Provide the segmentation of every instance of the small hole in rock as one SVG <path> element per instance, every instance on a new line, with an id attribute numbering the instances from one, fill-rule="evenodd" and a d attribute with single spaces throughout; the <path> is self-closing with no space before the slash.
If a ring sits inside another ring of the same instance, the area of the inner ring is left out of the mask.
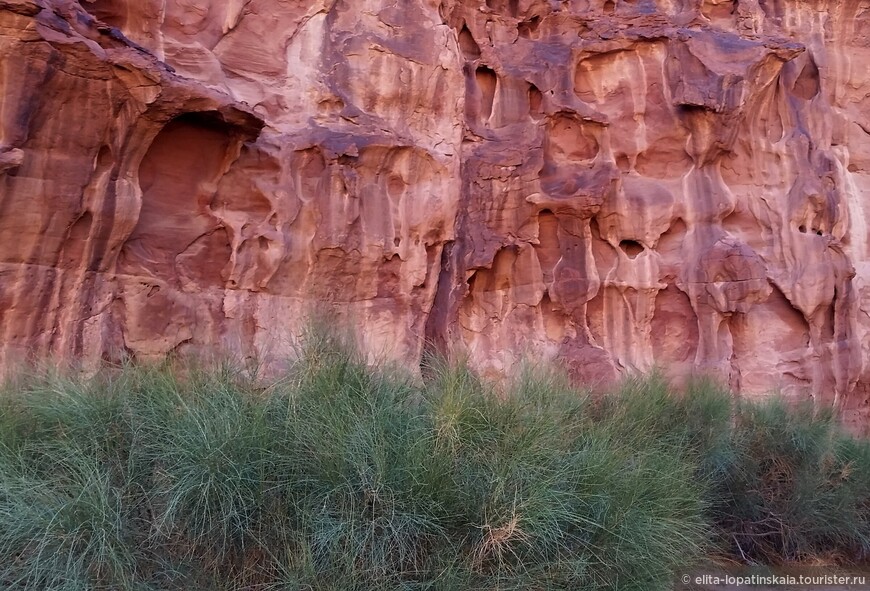
<path id="1" fill-rule="evenodd" d="M 535 16 L 530 19 L 522 22 L 518 24 L 518 33 L 521 37 L 526 38 L 530 38 L 537 30 L 540 23 L 540 16 Z"/>
<path id="2" fill-rule="evenodd" d="M 479 59 L 481 55 L 481 51 L 479 46 L 474 39 L 472 34 L 466 25 L 463 26 L 459 33 L 458 38 L 460 47 L 466 59 L 474 61 L 473 60 Z"/>
<path id="3" fill-rule="evenodd" d="M 529 91 L 530 114 L 534 115 L 541 115 L 543 112 L 543 96 L 541 92 L 534 84 L 530 84 Z"/>
<path id="4" fill-rule="evenodd" d="M 798 228 L 801 233 L 806 233 L 806 227 L 803 225 L 802 225 Z"/>
<path id="5" fill-rule="evenodd" d="M 627 254 L 629 258 L 633 259 L 643 252 L 644 248 L 642 244 L 634 240 L 623 240 L 619 243 L 619 247 Z"/>
<path id="6" fill-rule="evenodd" d="M 497 76 L 493 70 L 485 66 L 481 66 L 477 68 L 475 77 L 481 94 L 481 107 L 480 112 L 481 116 L 484 121 L 488 120 L 492 115 L 494 102 L 498 81 Z"/>

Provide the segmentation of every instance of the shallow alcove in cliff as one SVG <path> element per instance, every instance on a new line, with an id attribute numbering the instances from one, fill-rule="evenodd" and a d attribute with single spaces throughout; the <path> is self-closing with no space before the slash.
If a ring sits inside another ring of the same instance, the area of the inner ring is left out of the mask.
<path id="1" fill-rule="evenodd" d="M 208 210 L 215 184 L 223 173 L 230 148 L 234 141 L 233 127 L 224 122 L 217 112 L 184 114 L 170 121 L 154 139 L 139 168 L 139 182 L 142 192 L 142 205 L 137 225 L 122 250 L 122 268 L 129 273 L 143 273 L 164 278 L 174 283 L 181 273 L 186 280 L 204 287 L 222 285 L 221 272 L 229 260 L 231 251 L 226 232 Z"/>

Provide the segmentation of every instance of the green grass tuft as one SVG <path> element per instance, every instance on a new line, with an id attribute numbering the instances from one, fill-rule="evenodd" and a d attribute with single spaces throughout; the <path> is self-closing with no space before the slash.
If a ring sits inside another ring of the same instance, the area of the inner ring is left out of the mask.
<path id="1" fill-rule="evenodd" d="M 108 368 L 93 379 L 74 379 L 57 372 L 36 373 L 10 381 L 0 399 L 0 581 L 2 589 L 175 590 L 366 590 L 543 589 L 640 590 L 670 589 L 674 574 L 714 550 L 748 561 L 781 562 L 825 555 L 841 561 L 864 561 L 870 540 L 870 445 L 840 433 L 833 417 L 779 403 L 738 403 L 714 384 L 698 380 L 677 393 L 659 374 L 627 381 L 612 395 L 597 398 L 577 390 L 560 373 L 526 366 L 508 386 L 488 385 L 465 366 L 431 361 L 422 383 L 394 369 L 368 367 L 342 340 L 323 332 L 309 335 L 302 359 L 269 385 L 228 365 L 209 368 L 170 365 Z"/>

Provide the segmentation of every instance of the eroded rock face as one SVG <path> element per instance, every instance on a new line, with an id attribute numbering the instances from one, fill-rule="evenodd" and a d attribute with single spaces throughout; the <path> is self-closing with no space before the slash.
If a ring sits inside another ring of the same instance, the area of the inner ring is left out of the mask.
<path id="1" fill-rule="evenodd" d="M 870 3 L 864 0 L 798 2 L 627 0 L 181 0 L 0 0 L 0 253 L 0 326 L 4 361 L 32 355 L 93 360 L 123 356 L 157 358 L 174 351 L 202 353 L 215 348 L 269 363 L 290 355 L 305 316 L 318 311 L 352 324 L 367 352 L 417 364 L 426 346 L 463 351 L 486 375 L 503 376 L 524 356 L 564 360 L 579 378 L 599 380 L 661 364 L 676 376 L 711 371 L 748 396 L 775 390 L 839 407 L 860 421 L 870 397 L 870 258 L 867 223 L 870 195 Z"/>

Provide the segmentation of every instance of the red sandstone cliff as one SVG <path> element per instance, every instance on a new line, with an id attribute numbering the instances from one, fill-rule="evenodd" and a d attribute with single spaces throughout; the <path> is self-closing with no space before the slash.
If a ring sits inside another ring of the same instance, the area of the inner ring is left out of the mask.
<path id="1" fill-rule="evenodd" d="M 660 364 L 683 376 L 696 369 L 716 372 L 747 395 L 776 389 L 862 414 L 870 391 L 870 245 L 870 3 L 866 0 L 551 0 L 0 0 L 0 349 L 5 363 L 30 355 L 95 360 L 126 355 L 149 359 L 177 350 L 195 353 L 215 347 L 266 361 L 288 355 L 305 314 L 324 308 L 353 325 L 371 353 L 418 361 L 425 344 L 463 349 L 485 373 L 503 373 L 524 355 L 564 359 L 579 376 L 599 378 Z"/>

